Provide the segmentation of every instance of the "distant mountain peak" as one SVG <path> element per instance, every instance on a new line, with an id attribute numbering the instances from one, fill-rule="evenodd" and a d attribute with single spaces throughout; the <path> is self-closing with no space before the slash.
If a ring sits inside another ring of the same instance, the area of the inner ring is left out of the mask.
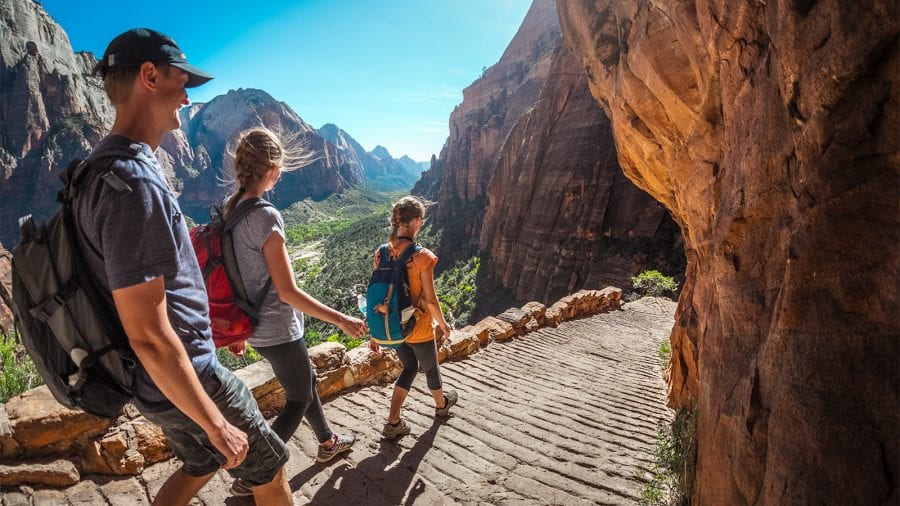
<path id="1" fill-rule="evenodd" d="M 381 145 L 377 145 L 373 150 L 368 153 L 382 160 L 387 159 L 391 159 L 393 158 L 386 148 Z"/>

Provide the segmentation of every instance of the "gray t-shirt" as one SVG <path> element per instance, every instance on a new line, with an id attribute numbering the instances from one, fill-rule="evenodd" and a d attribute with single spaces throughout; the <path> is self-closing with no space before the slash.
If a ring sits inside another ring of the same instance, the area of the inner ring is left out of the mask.
<path id="1" fill-rule="evenodd" d="M 163 276 L 168 318 L 186 350 L 195 371 L 202 381 L 210 378 L 217 362 L 209 324 L 207 296 L 203 279 L 178 202 L 163 178 L 159 163 L 148 145 L 134 142 L 122 136 L 110 135 L 103 139 L 94 150 L 89 174 L 74 203 L 75 221 L 80 232 L 78 239 L 87 267 L 112 308 L 111 291 L 139 284 Z M 159 390 L 144 368 L 139 366 L 136 376 L 136 402 L 142 410 L 159 411 L 170 409 L 172 405 Z M 109 171 L 115 175 L 115 181 L 109 182 L 99 176 Z"/>
<path id="2" fill-rule="evenodd" d="M 235 225 L 233 232 L 235 253 L 241 277 L 248 295 L 252 301 L 263 300 L 259 312 L 259 320 L 248 343 L 254 347 L 274 346 L 303 338 L 304 326 L 302 313 L 280 300 L 273 283 L 262 299 L 261 294 L 270 275 L 262 247 L 273 232 L 285 237 L 283 220 L 279 212 L 271 207 L 261 207 L 250 212 Z"/>

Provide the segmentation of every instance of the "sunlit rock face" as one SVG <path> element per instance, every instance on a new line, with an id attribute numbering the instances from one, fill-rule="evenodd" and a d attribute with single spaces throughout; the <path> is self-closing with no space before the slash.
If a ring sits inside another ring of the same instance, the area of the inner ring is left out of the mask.
<path id="1" fill-rule="evenodd" d="M 23 214 L 31 213 L 39 217 L 48 217 L 57 206 L 56 195 L 61 186 L 56 174 L 65 167 L 70 158 L 87 155 L 92 145 L 112 126 L 113 111 L 106 98 L 99 80 L 88 75 L 96 59 L 89 53 L 74 53 L 65 32 L 35 1 L 10 0 L 0 3 L 0 242 L 10 249 L 18 238 L 17 218 Z"/>
<path id="2" fill-rule="evenodd" d="M 673 256 L 681 259 L 677 228 L 665 209 L 627 179 L 619 168 L 609 121 L 603 109 L 590 94 L 584 69 L 562 41 L 555 4 L 552 0 L 535 0 L 517 33 L 496 65 L 486 69 L 483 76 L 463 91 L 464 100 L 450 115 L 450 136 L 440 155 L 412 191 L 437 202 L 429 212 L 444 238 L 439 254 L 445 266 L 480 251 L 486 258 L 486 290 L 505 289 L 514 298 L 547 302 L 584 287 L 629 284 L 629 278 L 643 268 L 665 268 Z"/>
<path id="3" fill-rule="evenodd" d="M 300 155 L 304 152 L 310 155 L 308 163 L 287 168 L 294 169 L 283 173 L 277 187 L 266 196 L 278 207 L 284 207 L 304 198 L 321 198 L 361 183 L 363 176 L 358 165 L 351 163 L 286 104 L 277 100 L 263 90 L 253 89 L 237 89 L 216 97 L 209 102 L 195 107 L 182 109 L 182 129 L 167 135 L 171 142 L 171 150 L 164 141 L 163 147 L 171 154 L 185 153 L 184 161 L 174 165 L 181 168 L 183 175 L 183 187 L 179 200 L 185 211 L 199 219 L 203 219 L 205 210 L 211 203 L 220 202 L 227 194 L 229 181 L 233 179 L 231 160 L 241 132 L 253 127 L 264 126 L 277 133 L 286 141 L 288 150 Z"/>
<path id="4" fill-rule="evenodd" d="M 587 71 L 591 92 L 611 117 L 620 162 L 627 176 L 668 208 L 681 227 L 688 260 L 686 284 L 680 298 L 670 362 L 670 402 L 675 406 L 696 404 L 699 410 L 697 475 L 693 491 L 698 504 L 870 504 L 900 502 L 900 394 L 900 335 L 897 298 L 900 233 L 900 109 L 898 105 L 898 11 L 896 2 L 786 1 L 558 1 L 564 39 Z"/>

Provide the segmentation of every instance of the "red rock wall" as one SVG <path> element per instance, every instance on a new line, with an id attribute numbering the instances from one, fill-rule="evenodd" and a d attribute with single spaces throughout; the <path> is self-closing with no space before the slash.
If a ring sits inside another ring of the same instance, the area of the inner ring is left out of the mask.
<path id="1" fill-rule="evenodd" d="M 560 43 L 559 23 L 553 0 L 536 0 L 531 6 L 521 27 L 497 64 L 486 70 L 483 76 L 463 91 L 463 102 L 451 112 L 449 137 L 437 160 L 440 170 L 432 168 L 414 188 L 413 193 L 425 196 L 437 202 L 429 214 L 435 222 L 457 239 L 453 247 L 441 252 L 442 259 L 448 263 L 455 259 L 466 258 L 475 252 L 478 246 L 487 188 L 493 174 L 499 149 L 518 118 L 533 106 L 547 76 L 555 47 Z M 428 180 L 436 172 L 440 172 L 438 182 Z"/>
<path id="2" fill-rule="evenodd" d="M 562 42 L 554 0 L 535 0 L 517 33 L 497 64 L 486 70 L 483 77 L 464 90 L 464 100 L 451 114 L 449 139 L 437 159 L 412 191 L 436 201 L 429 213 L 444 239 L 438 253 L 445 268 L 480 251 L 485 256 L 486 292 L 504 288 L 513 299 L 549 301 L 582 288 L 608 285 L 629 286 L 631 276 L 645 268 L 661 268 L 675 274 L 681 265 L 665 265 L 673 258 L 682 261 L 677 229 L 664 208 L 626 179 L 619 168 L 608 117 L 590 94 L 583 68 Z M 494 301 L 480 301 L 484 311 Z"/>
<path id="3" fill-rule="evenodd" d="M 500 150 L 487 195 L 487 203 L 479 247 L 490 255 L 491 281 L 509 289 L 520 299 L 549 301 L 585 286 L 622 285 L 641 269 L 636 255 L 613 255 L 601 241 L 605 238 L 624 240 L 634 237 L 653 237 L 668 218 L 664 208 L 627 180 L 619 167 L 609 121 L 589 92 L 582 68 L 566 47 L 560 45 L 554 53 L 548 74 L 534 107 L 519 117 Z"/>
<path id="4" fill-rule="evenodd" d="M 898 95 L 900 21 L 896 2 L 788 1 L 558 0 L 564 39 L 585 66 L 593 94 L 610 114 L 621 164 L 628 177 L 666 206 L 681 226 L 689 263 L 672 338 L 671 403 L 698 405 L 698 457 L 694 496 L 697 504 L 867 504 L 900 502 L 900 335 L 897 294 L 900 265 L 900 115 Z"/>

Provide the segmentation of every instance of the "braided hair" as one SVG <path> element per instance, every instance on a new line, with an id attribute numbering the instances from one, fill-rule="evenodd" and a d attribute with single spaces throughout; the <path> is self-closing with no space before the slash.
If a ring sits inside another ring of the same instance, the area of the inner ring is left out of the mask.
<path id="1" fill-rule="evenodd" d="M 240 134 L 234 156 L 234 180 L 232 194 L 226 199 L 224 208 L 226 215 L 232 211 L 248 187 L 261 180 L 271 168 L 281 166 L 285 156 L 284 149 L 281 141 L 277 135 L 264 127 L 257 127 L 245 131 Z"/>
<path id="2" fill-rule="evenodd" d="M 408 223 L 417 218 L 425 216 L 425 207 L 423 203 L 415 197 L 409 196 L 402 198 L 393 205 L 390 221 L 392 229 L 392 233 L 388 242 L 393 246 L 398 236 L 398 230 L 400 226 Z"/>

